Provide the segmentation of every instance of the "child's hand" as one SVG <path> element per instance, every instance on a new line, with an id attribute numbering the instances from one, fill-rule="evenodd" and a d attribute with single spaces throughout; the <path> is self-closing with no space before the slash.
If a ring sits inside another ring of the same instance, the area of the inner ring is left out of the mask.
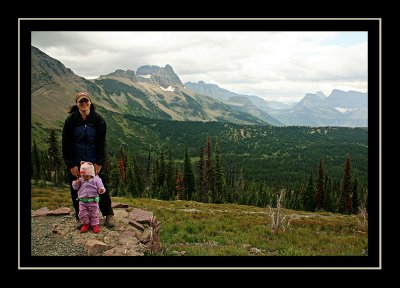
<path id="1" fill-rule="evenodd" d="M 80 185 L 80 179 L 78 177 L 78 179 L 74 181 L 76 185 Z"/>
<path id="2" fill-rule="evenodd" d="M 105 188 L 103 187 L 99 188 L 99 189 L 98 193 L 101 194 L 103 194 L 105 192 Z"/>

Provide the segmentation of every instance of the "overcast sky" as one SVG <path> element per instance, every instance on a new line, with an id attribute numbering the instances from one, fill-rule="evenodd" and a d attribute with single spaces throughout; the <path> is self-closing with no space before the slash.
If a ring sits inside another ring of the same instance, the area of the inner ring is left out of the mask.
<path id="1" fill-rule="evenodd" d="M 252 31 L 248 32 L 32 32 L 32 44 L 50 56 L 60 61 L 78 75 L 91 80 L 119 69 L 136 71 L 141 65 L 155 65 L 163 67 L 167 64 L 171 65 L 183 83 L 188 81 L 195 82 L 202 81 L 215 84 L 223 88 L 239 94 L 256 95 L 268 100 L 276 100 L 286 102 L 298 101 L 307 93 L 322 91 L 328 96 L 333 89 L 352 90 L 367 92 L 368 66 L 367 56 L 368 32 L 259 32 Z"/>

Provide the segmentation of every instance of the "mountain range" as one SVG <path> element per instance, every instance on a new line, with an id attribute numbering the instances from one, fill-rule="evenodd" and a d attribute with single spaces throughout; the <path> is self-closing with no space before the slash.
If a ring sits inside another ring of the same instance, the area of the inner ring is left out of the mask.
<path id="1" fill-rule="evenodd" d="M 197 83 L 188 82 L 183 84 L 193 90 L 211 97 L 231 105 L 237 106 L 237 109 L 248 113 L 274 125 L 295 126 L 333 126 L 356 127 L 368 127 L 368 94 L 356 91 L 342 91 L 337 89 L 333 90 L 329 96 L 320 91 L 313 94 L 308 93 L 298 102 L 290 105 L 277 101 L 269 101 L 257 96 L 237 94 L 221 88 L 214 84 L 208 84 L 201 81 Z M 268 117 L 263 117 L 263 113 L 267 113 Z"/>
<path id="2" fill-rule="evenodd" d="M 322 93 L 308 94 L 300 101 L 292 106 L 275 101 L 268 101 L 253 95 L 241 95 L 204 82 L 192 83 L 183 83 L 170 65 L 164 67 L 152 66 L 141 66 L 137 71 L 120 69 L 94 79 L 86 79 L 77 75 L 59 61 L 47 55 L 35 47 L 31 47 L 31 138 L 42 152 L 48 150 L 49 129 L 54 128 L 59 137 L 70 107 L 75 104 L 75 93 L 79 91 L 88 91 L 96 108 L 107 122 L 107 141 L 110 159 L 117 157 L 121 145 L 137 156 L 137 160 L 144 162 L 150 150 L 154 157 L 163 151 L 171 151 L 173 158 L 180 162 L 187 148 L 192 157 L 198 157 L 199 150 L 208 138 L 212 138 L 213 143 L 220 138 L 223 155 L 223 162 L 227 175 L 238 177 L 243 172 L 244 178 L 256 181 L 264 181 L 270 185 L 297 185 L 309 177 L 310 171 L 321 158 L 325 159 L 331 176 L 338 180 L 342 176 L 344 155 L 352 155 L 352 163 L 360 185 L 368 180 L 368 128 L 324 127 L 304 127 L 294 125 L 300 123 L 327 123 L 345 119 L 340 123 L 350 122 L 351 116 L 357 119 L 357 113 L 367 108 L 367 103 L 361 105 L 366 99 L 367 94 L 351 91 L 347 92 L 335 90 L 327 97 Z"/>
<path id="3" fill-rule="evenodd" d="M 79 91 L 88 91 L 97 107 L 111 113 L 115 116 L 125 114 L 156 119 L 199 121 L 215 121 L 249 125 L 297 126 L 368 126 L 368 94 L 355 91 L 346 91 L 335 90 L 327 97 L 321 92 L 306 95 L 302 100 L 295 104 L 289 105 L 276 101 L 267 101 L 258 96 L 248 95 L 241 95 L 221 88 L 214 84 L 208 84 L 201 81 L 194 83 L 189 82 L 183 83 L 170 65 L 163 67 L 146 65 L 139 67 L 136 71 L 130 70 L 125 71 L 120 69 L 106 75 L 102 75 L 98 78 L 89 80 L 77 75 L 58 60 L 51 57 L 32 45 L 31 50 L 31 83 L 32 129 L 39 132 L 43 127 L 50 128 L 59 128 L 61 123 L 66 119 L 68 108 L 74 105 L 74 94 Z"/>
<path id="4" fill-rule="evenodd" d="M 32 112 L 32 121 L 46 122 L 50 125 L 65 119 L 68 108 L 74 104 L 74 94 L 79 91 L 87 90 L 92 95 L 95 105 L 115 113 L 121 113 L 158 119 L 202 121 L 218 121 L 242 124 L 257 124 L 264 125 L 269 124 L 262 120 L 239 110 L 230 105 L 201 94 L 184 87 L 179 78 L 174 72 L 171 66 L 162 67 L 152 66 L 142 66 L 135 72 L 131 70 L 126 71 L 118 70 L 107 75 L 101 75 L 98 79 L 88 80 L 73 73 L 70 69 L 65 67 L 61 62 L 47 55 L 38 49 L 32 46 L 31 76 Z"/>

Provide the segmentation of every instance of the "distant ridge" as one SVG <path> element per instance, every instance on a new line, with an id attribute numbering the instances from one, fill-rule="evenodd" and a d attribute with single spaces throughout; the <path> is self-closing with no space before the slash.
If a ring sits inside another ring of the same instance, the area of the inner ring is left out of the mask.
<path id="1" fill-rule="evenodd" d="M 264 118 L 260 118 L 275 125 L 302 126 L 334 126 L 357 127 L 368 127 L 368 93 L 364 93 L 356 91 L 349 91 L 347 92 L 336 89 L 332 91 L 328 97 L 321 91 L 314 93 L 308 93 L 298 102 L 290 105 L 277 101 L 267 101 L 257 96 L 243 95 L 237 94 L 222 88 L 214 84 L 208 84 L 200 80 L 198 83 L 187 82 L 183 84 L 193 90 L 232 105 L 240 106 L 243 112 L 250 106 L 255 106 L 246 112 L 254 116 L 263 114 L 256 110 L 258 109 L 268 114 L 270 120 Z"/>

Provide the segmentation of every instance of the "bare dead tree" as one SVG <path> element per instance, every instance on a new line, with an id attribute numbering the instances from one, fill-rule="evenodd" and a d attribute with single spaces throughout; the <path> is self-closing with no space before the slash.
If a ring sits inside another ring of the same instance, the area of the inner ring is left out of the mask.
<path id="1" fill-rule="evenodd" d="M 277 202 L 276 207 L 274 210 L 269 204 L 268 206 L 269 210 L 267 214 L 271 219 L 271 223 L 270 225 L 273 233 L 275 233 L 280 229 L 286 230 L 285 229 L 285 225 L 289 225 L 290 221 L 293 216 L 293 214 L 288 220 L 287 218 L 288 214 L 284 214 L 283 207 L 283 203 L 286 191 L 286 189 L 281 189 L 277 194 Z"/>
<path id="2" fill-rule="evenodd" d="M 366 231 L 368 227 L 368 212 L 366 206 L 366 200 L 364 197 L 360 203 L 360 205 L 358 209 L 359 211 L 357 219 L 359 223 L 359 224 L 363 230 L 364 231 Z"/>

